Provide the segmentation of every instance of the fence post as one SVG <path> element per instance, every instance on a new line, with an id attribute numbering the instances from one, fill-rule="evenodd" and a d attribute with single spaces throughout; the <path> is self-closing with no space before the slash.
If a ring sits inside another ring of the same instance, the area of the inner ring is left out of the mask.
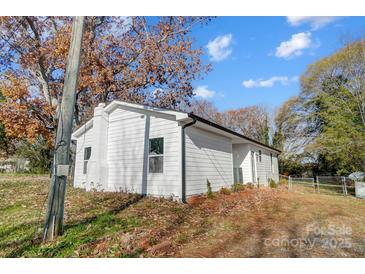
<path id="1" fill-rule="evenodd" d="M 348 193 L 347 192 L 346 177 L 342 177 L 343 184 L 343 188 L 344 194 L 346 197 Z"/>
<path id="2" fill-rule="evenodd" d="M 317 192 L 319 193 L 320 192 L 319 187 L 319 183 L 318 176 L 316 176 Z"/>
<path id="3" fill-rule="evenodd" d="M 291 183 L 291 177 L 289 174 L 289 181 L 288 188 L 290 192 L 291 190 L 291 186 L 292 188 Z"/>
<path id="4" fill-rule="evenodd" d="M 314 177 L 313 179 L 312 177 L 312 182 L 314 193 L 316 192 L 315 181 Z"/>

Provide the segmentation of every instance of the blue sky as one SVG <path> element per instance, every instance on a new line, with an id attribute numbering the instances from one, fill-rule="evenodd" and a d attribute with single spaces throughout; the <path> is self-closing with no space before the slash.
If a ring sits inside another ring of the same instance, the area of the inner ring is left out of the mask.
<path id="1" fill-rule="evenodd" d="M 298 77 L 304 72 L 309 64 L 340 49 L 344 41 L 362 36 L 365 30 L 365 17 L 230 17 L 218 17 L 206 26 L 194 28 L 195 46 L 200 46 L 204 48 L 204 62 L 212 62 L 213 70 L 201 80 L 194 82 L 195 92 L 202 97 L 214 102 L 220 111 L 228 109 L 260 104 L 273 111 L 290 97 L 298 94 L 300 89 Z"/>

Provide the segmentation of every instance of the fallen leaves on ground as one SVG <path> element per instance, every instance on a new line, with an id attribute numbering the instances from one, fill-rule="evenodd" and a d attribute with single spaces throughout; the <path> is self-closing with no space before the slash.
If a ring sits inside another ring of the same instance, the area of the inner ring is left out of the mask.
<path id="1" fill-rule="evenodd" d="M 65 234 L 52 242 L 42 243 L 39 240 L 45 209 L 45 203 L 48 191 L 49 177 L 41 176 L 14 176 L 0 177 L 0 256 L 5 257 L 364 257 L 365 215 L 365 202 L 358 199 L 308 193 L 288 193 L 285 188 L 246 188 L 242 191 L 214 193 L 213 198 L 207 198 L 205 195 L 190 197 L 187 205 L 168 199 L 148 197 L 127 193 L 87 192 L 68 186 L 65 205 Z M 287 242 L 296 239 L 317 239 L 318 237 L 306 231 L 307 225 L 324 226 L 329 224 L 344 225 L 352 227 L 351 248 L 340 248 L 330 249 L 317 244 L 309 248 L 304 245 L 295 247 Z M 271 244 L 276 239 L 284 239 L 283 243 L 278 246 Z"/>

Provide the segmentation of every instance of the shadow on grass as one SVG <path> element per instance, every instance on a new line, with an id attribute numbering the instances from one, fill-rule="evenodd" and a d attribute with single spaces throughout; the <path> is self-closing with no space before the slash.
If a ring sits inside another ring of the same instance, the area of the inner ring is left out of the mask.
<path id="1" fill-rule="evenodd" d="M 28 257 L 69 257 L 73 255 L 76 248 L 83 244 L 90 243 L 109 233 L 121 231 L 126 231 L 130 228 L 139 226 L 140 224 L 139 220 L 133 216 L 123 219 L 115 217 L 116 215 L 132 205 L 137 203 L 145 197 L 141 195 L 133 195 L 132 199 L 128 200 L 117 207 L 103 213 L 92 216 L 83 220 L 65 225 L 65 232 L 63 236 L 58 237 L 55 241 L 42 244 L 39 239 L 34 239 L 34 235 L 32 233 L 20 240 L 16 240 L 2 244 L 5 247 L 13 247 L 10 252 L 6 253 L 5 257 L 20 257 L 25 255 Z M 5 232 L 7 236 L 13 232 L 9 230 Z M 17 226 L 15 229 L 21 229 L 21 226 Z"/>
<path id="2" fill-rule="evenodd" d="M 36 224 L 36 222 L 30 222 L 24 224 L 18 225 L 6 230 L 0 232 L 0 249 L 3 250 L 8 249 L 6 248 L 11 248 L 11 250 L 16 250 L 22 248 L 26 246 L 28 247 L 33 243 L 34 237 L 34 227 Z M 16 239 L 8 240 L 4 238 L 7 237 L 9 236 Z M 11 257 L 10 253 L 5 255 L 5 257 Z"/>
<path id="3" fill-rule="evenodd" d="M 32 221 L 34 222 L 29 222 L 20 224 L 12 227 L 8 229 L 0 230 L 0 242 L 2 242 L 4 238 L 12 234 L 19 232 L 24 231 L 25 227 L 29 227 L 29 229 L 32 228 L 34 233 L 34 228 L 37 223 L 36 221 Z M 0 244 L 0 250 L 3 246 L 3 244 Z"/>

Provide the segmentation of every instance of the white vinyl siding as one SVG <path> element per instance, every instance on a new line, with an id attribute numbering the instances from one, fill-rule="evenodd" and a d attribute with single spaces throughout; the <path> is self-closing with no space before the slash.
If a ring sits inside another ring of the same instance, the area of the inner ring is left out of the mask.
<path id="1" fill-rule="evenodd" d="M 278 167 L 277 153 L 271 151 L 267 149 L 257 146 L 253 144 L 233 144 L 233 162 L 235 168 L 241 167 L 243 172 L 243 179 L 244 183 L 253 182 L 252 176 L 252 172 L 251 151 L 255 152 L 256 162 L 257 174 L 260 184 L 267 185 L 268 178 L 273 178 L 276 182 L 279 180 Z M 270 153 L 272 154 L 273 167 L 271 164 Z M 261 151 L 261 162 L 259 159 L 259 151 Z"/>
<path id="2" fill-rule="evenodd" d="M 273 153 L 273 168 L 272 173 L 273 179 L 277 182 L 279 182 L 279 172 L 278 159 L 278 155 L 277 153 Z"/>
<path id="3" fill-rule="evenodd" d="M 150 116 L 150 123 L 148 128 L 148 116 L 142 113 L 128 111 L 121 109 L 117 109 L 109 115 L 108 143 L 109 189 L 116 191 L 128 191 L 140 193 L 145 192 L 152 195 L 161 196 L 179 196 L 181 191 L 180 168 L 180 129 L 176 121 Z M 163 173 L 148 173 L 148 141 L 153 138 L 164 138 L 164 146 L 163 169 Z"/>
<path id="4" fill-rule="evenodd" d="M 88 175 L 83 173 L 84 161 L 84 152 L 86 147 L 92 147 L 92 140 L 93 128 L 91 128 L 86 131 L 86 133 L 82 134 L 77 140 L 75 167 L 74 183 L 74 187 L 85 188 L 86 186 L 86 177 Z"/>
<path id="5" fill-rule="evenodd" d="M 233 163 L 235 168 L 242 168 L 243 182 L 246 183 L 252 182 L 252 176 L 251 161 L 250 156 L 251 158 L 250 149 L 250 145 L 248 144 L 234 144 L 233 147 Z"/>
<path id="6" fill-rule="evenodd" d="M 213 191 L 217 191 L 222 187 L 230 187 L 233 183 L 232 147 L 231 141 L 229 138 L 200 129 L 192 126 L 186 129 L 186 194 L 187 196 L 195 194 L 206 193 L 207 191 L 207 179 L 209 180 Z"/>
<path id="7" fill-rule="evenodd" d="M 269 177 L 270 178 L 271 178 L 277 182 L 278 182 L 279 178 L 277 162 L 277 157 L 275 153 L 269 150 L 263 148 L 259 148 L 253 145 L 251 145 L 252 150 L 259 154 L 259 150 L 261 150 L 261 162 L 257 160 L 257 174 L 259 179 L 259 183 L 265 185 L 267 185 Z M 273 155 L 273 159 L 272 157 L 274 168 L 274 172 L 273 172 L 271 164 L 270 155 L 271 152 Z"/>
<path id="8" fill-rule="evenodd" d="M 181 135 L 182 129 L 176 120 L 176 116 L 170 113 L 122 106 L 103 112 L 103 109 L 96 109 L 94 117 L 92 121 L 93 125 L 83 134 L 79 131 L 75 136 L 77 142 L 74 185 L 89 190 L 97 183 L 105 191 L 125 191 L 160 196 L 170 196 L 181 197 L 182 184 L 181 167 Z M 211 131 L 206 129 L 198 128 L 199 123 L 187 128 L 185 132 L 186 166 L 186 196 L 207 193 L 207 180 L 209 180 L 213 191 L 218 191 L 222 187 L 230 187 L 233 183 L 233 168 L 242 168 L 243 183 L 252 182 L 251 155 L 252 150 L 257 154 L 261 150 L 261 162 L 257 160 L 257 175 L 261 184 L 266 184 L 268 177 L 278 181 L 278 168 L 277 153 L 254 144 L 232 144 L 232 139 L 220 133 L 210 126 Z M 149 141 L 155 138 L 163 138 L 163 153 L 159 156 L 149 155 Z M 163 161 L 162 168 L 158 168 L 158 173 L 149 172 L 149 157 L 162 157 Z M 88 161 L 87 175 L 83 173 L 85 147 L 91 147 L 91 157 Z M 269 153 L 273 154 L 273 165 L 272 167 Z M 246 142 L 243 138 L 241 142 Z"/>

